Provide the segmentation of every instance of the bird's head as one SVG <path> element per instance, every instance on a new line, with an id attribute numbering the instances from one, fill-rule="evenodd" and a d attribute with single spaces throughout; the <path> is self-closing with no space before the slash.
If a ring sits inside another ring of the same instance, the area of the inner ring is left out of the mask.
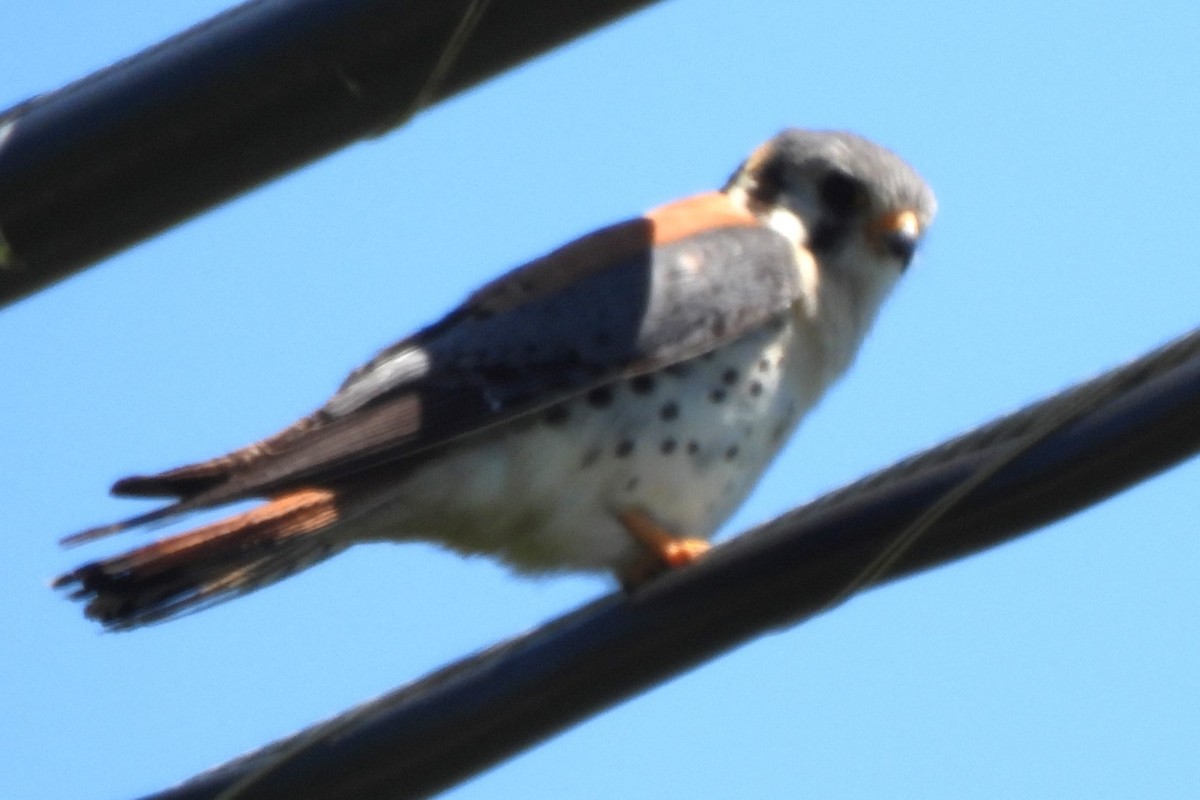
<path id="1" fill-rule="evenodd" d="M 894 153 L 852 133 L 788 129 L 757 148 L 728 181 L 723 191 L 767 224 L 812 253 L 823 272 L 832 272 L 858 282 L 890 285 L 909 263 L 937 208 L 932 191 L 916 171 Z"/>

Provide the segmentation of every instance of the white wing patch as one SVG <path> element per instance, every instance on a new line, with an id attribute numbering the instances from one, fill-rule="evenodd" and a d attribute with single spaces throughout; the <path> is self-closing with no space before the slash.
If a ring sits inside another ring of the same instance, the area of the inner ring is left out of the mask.
<path id="1" fill-rule="evenodd" d="M 323 408 L 334 416 L 341 416 L 356 410 L 370 400 L 389 390 L 425 377 L 429 372 L 431 361 L 425 348 L 414 346 L 372 366 L 369 370 L 347 382 Z"/>

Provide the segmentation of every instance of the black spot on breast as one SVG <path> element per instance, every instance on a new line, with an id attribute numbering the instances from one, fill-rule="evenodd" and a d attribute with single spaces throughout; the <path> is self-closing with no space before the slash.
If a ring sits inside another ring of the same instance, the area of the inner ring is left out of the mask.
<path id="1" fill-rule="evenodd" d="M 616 456 L 620 458 L 626 457 L 633 453 L 635 445 L 634 441 L 630 439 L 622 439 L 617 445 L 615 451 Z"/>
<path id="2" fill-rule="evenodd" d="M 655 380 L 653 376 L 647 375 L 637 375 L 629 381 L 630 387 L 634 393 L 643 395 L 651 393 L 655 387 Z"/>
<path id="3" fill-rule="evenodd" d="M 733 368 L 727 368 L 722 375 L 722 381 L 728 385 L 732 385 L 737 382 L 739 375 L 737 370 Z"/>
<path id="4" fill-rule="evenodd" d="M 757 397 L 761 395 L 763 391 L 763 384 L 759 381 L 755 380 L 750 383 L 749 388 L 749 394 L 753 397 Z"/>
<path id="5" fill-rule="evenodd" d="M 607 385 L 594 388 L 587 393 L 586 398 L 588 404 L 596 408 L 605 408 L 612 404 L 614 397 L 614 393 L 612 387 Z"/>
<path id="6" fill-rule="evenodd" d="M 676 450 L 677 444 L 676 440 L 673 438 L 665 438 L 661 444 L 661 451 L 664 455 L 668 455 L 672 453 Z"/>
<path id="7" fill-rule="evenodd" d="M 738 456 L 740 452 L 740 448 L 736 445 L 732 445 L 726 450 L 725 455 L 725 459 L 728 461 L 734 461 Z"/>
<path id="8" fill-rule="evenodd" d="M 698 454 L 700 450 L 700 446 L 699 442 L 695 440 L 690 440 L 687 445 L 687 450 L 688 454 L 693 455 Z"/>
<path id="9" fill-rule="evenodd" d="M 568 406 L 564 403 L 559 403 L 548 408 L 544 413 L 543 418 L 546 424 L 553 426 L 560 426 L 566 423 L 570 417 L 570 412 Z"/>
<path id="10" fill-rule="evenodd" d="M 664 404 L 660 410 L 660 418 L 665 421 L 670 421 L 676 419 L 679 415 L 680 411 L 678 403 L 674 401 L 671 401 Z"/>
<path id="11" fill-rule="evenodd" d="M 717 388 L 712 391 L 709 396 L 711 401 L 716 404 L 722 403 L 726 398 L 726 393 L 724 389 Z"/>

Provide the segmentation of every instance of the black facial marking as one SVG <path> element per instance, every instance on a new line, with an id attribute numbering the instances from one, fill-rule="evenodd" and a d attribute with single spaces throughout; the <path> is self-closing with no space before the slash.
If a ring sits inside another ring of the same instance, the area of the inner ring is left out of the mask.
<path id="1" fill-rule="evenodd" d="M 824 219 L 815 226 L 808 243 L 811 250 L 819 255 L 837 250 L 847 239 L 852 229 L 846 220 L 836 220 Z"/>
<path id="2" fill-rule="evenodd" d="M 833 170 L 824 177 L 818 188 L 819 196 L 826 212 L 813 230 L 809 242 L 810 249 L 819 254 L 837 250 L 847 239 L 851 231 L 853 218 L 867 204 L 867 194 L 864 185 L 857 179 L 842 171 Z"/>
<path id="3" fill-rule="evenodd" d="M 763 162 L 757 169 L 755 184 L 750 192 L 752 198 L 766 204 L 773 204 L 778 200 L 784 189 L 786 177 L 785 172 L 785 163 L 782 158 L 772 157 Z"/>
<path id="4" fill-rule="evenodd" d="M 866 196 L 863 184 L 857 179 L 844 172 L 835 170 L 828 173 L 821 182 L 818 190 L 820 198 L 826 209 L 831 212 L 833 216 L 841 218 L 852 216 L 855 211 L 863 205 Z"/>

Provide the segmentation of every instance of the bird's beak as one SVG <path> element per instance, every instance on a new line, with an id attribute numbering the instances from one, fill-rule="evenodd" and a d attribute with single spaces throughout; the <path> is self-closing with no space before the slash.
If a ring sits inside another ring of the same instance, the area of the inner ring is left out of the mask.
<path id="1" fill-rule="evenodd" d="M 887 213 L 875 219 L 870 225 L 869 235 L 873 247 L 879 252 L 898 259 L 903 267 L 907 267 L 911 260 L 919 243 L 922 232 L 922 225 L 916 212 L 910 209 Z"/>

